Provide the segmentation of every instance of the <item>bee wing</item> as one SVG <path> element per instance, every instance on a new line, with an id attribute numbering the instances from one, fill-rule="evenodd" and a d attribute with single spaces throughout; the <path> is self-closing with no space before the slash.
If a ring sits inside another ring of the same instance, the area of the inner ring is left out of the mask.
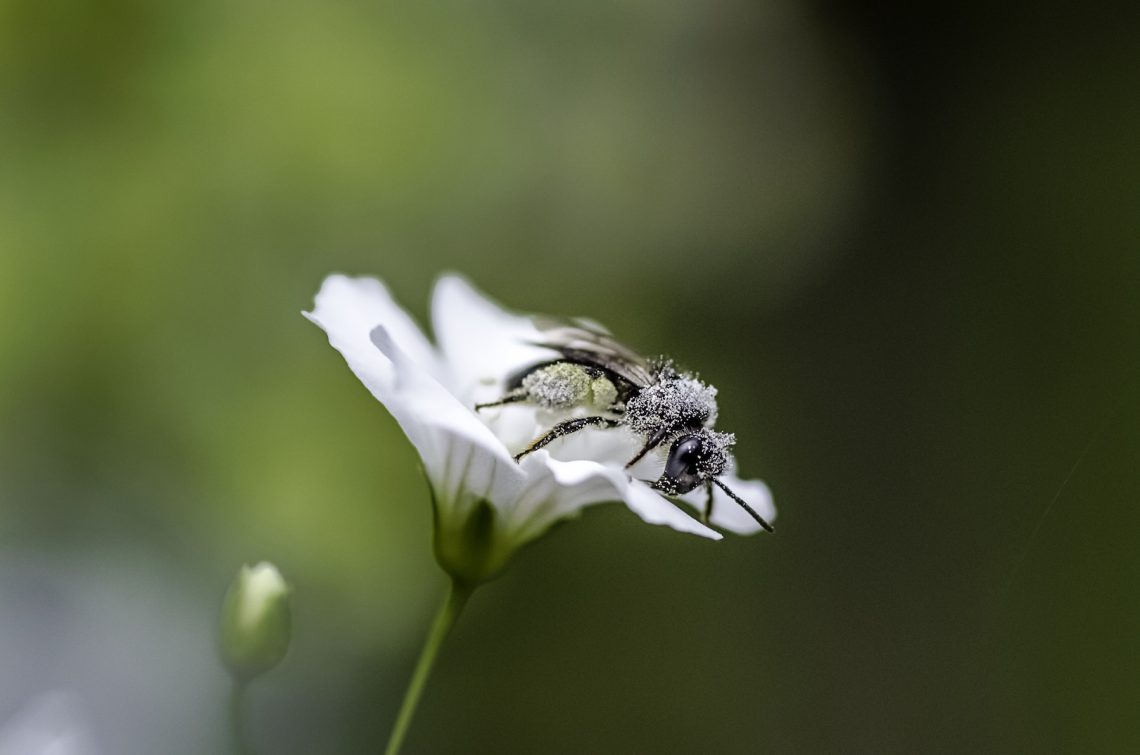
<path id="1" fill-rule="evenodd" d="M 581 319 L 568 322 L 545 316 L 531 318 L 542 333 L 542 339 L 535 344 L 558 352 L 568 359 L 596 366 L 611 372 L 639 387 L 645 387 L 653 382 L 649 361 L 618 341 L 601 325 L 592 321 Z"/>

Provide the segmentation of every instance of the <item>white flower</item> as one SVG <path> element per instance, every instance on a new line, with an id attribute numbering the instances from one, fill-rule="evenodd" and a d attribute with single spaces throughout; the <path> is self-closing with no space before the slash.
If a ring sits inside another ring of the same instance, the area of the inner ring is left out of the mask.
<path id="1" fill-rule="evenodd" d="M 638 478 L 657 479 L 649 469 L 663 462 L 653 453 L 628 472 L 623 466 L 639 447 L 639 439 L 626 429 L 582 430 L 515 462 L 511 456 L 551 427 L 555 418 L 523 403 L 475 413 L 473 405 L 502 397 L 507 377 L 518 370 L 559 355 L 534 344 L 542 336 L 530 319 L 502 310 L 457 276 L 446 276 L 437 281 L 430 314 L 437 345 L 432 344 L 379 280 L 332 275 L 324 281 L 312 312 L 304 314 L 327 333 L 331 345 L 343 355 L 353 372 L 390 412 L 419 452 L 432 492 L 435 514 L 437 559 L 453 577 L 475 583 L 494 576 L 518 547 L 542 534 L 558 521 L 576 515 L 587 505 L 621 500 L 644 521 L 715 539 L 722 536 L 655 492 Z M 712 524 L 739 533 L 755 532 L 759 525 L 718 489 Z M 769 520 L 775 514 L 770 495 L 762 482 L 745 482 L 727 474 L 723 478 Z M 691 494 L 686 498 L 703 508 L 702 497 Z"/>

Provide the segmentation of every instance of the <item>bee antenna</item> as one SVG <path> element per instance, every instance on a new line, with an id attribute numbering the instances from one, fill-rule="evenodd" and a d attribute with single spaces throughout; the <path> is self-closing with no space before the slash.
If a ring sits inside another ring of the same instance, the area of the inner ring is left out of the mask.
<path id="1" fill-rule="evenodd" d="M 773 526 L 765 520 L 748 504 L 717 478 L 711 478 L 711 481 L 716 485 L 745 510 L 759 523 L 764 530 L 770 533 L 774 532 Z"/>

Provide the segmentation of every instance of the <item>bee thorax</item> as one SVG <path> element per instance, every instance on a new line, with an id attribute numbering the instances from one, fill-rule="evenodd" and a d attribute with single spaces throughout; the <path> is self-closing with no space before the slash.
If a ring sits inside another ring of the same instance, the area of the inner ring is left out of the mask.
<path id="1" fill-rule="evenodd" d="M 711 424 L 715 421 L 717 409 L 715 388 L 690 377 L 677 377 L 662 380 L 644 388 L 637 395 L 630 399 L 626 407 L 625 419 L 632 430 L 643 435 L 651 436 L 662 431 L 670 432 L 686 428 L 696 428 Z"/>

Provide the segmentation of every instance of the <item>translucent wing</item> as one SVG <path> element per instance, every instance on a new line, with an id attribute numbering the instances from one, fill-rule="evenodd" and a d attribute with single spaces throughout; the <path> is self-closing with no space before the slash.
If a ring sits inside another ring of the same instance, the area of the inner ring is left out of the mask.
<path id="1" fill-rule="evenodd" d="M 616 340 L 604 327 L 592 321 L 582 319 L 567 321 L 545 316 L 537 316 L 532 318 L 544 337 L 535 344 L 559 352 L 568 360 L 593 365 L 611 372 L 639 387 L 649 386 L 654 380 L 649 361 Z"/>

